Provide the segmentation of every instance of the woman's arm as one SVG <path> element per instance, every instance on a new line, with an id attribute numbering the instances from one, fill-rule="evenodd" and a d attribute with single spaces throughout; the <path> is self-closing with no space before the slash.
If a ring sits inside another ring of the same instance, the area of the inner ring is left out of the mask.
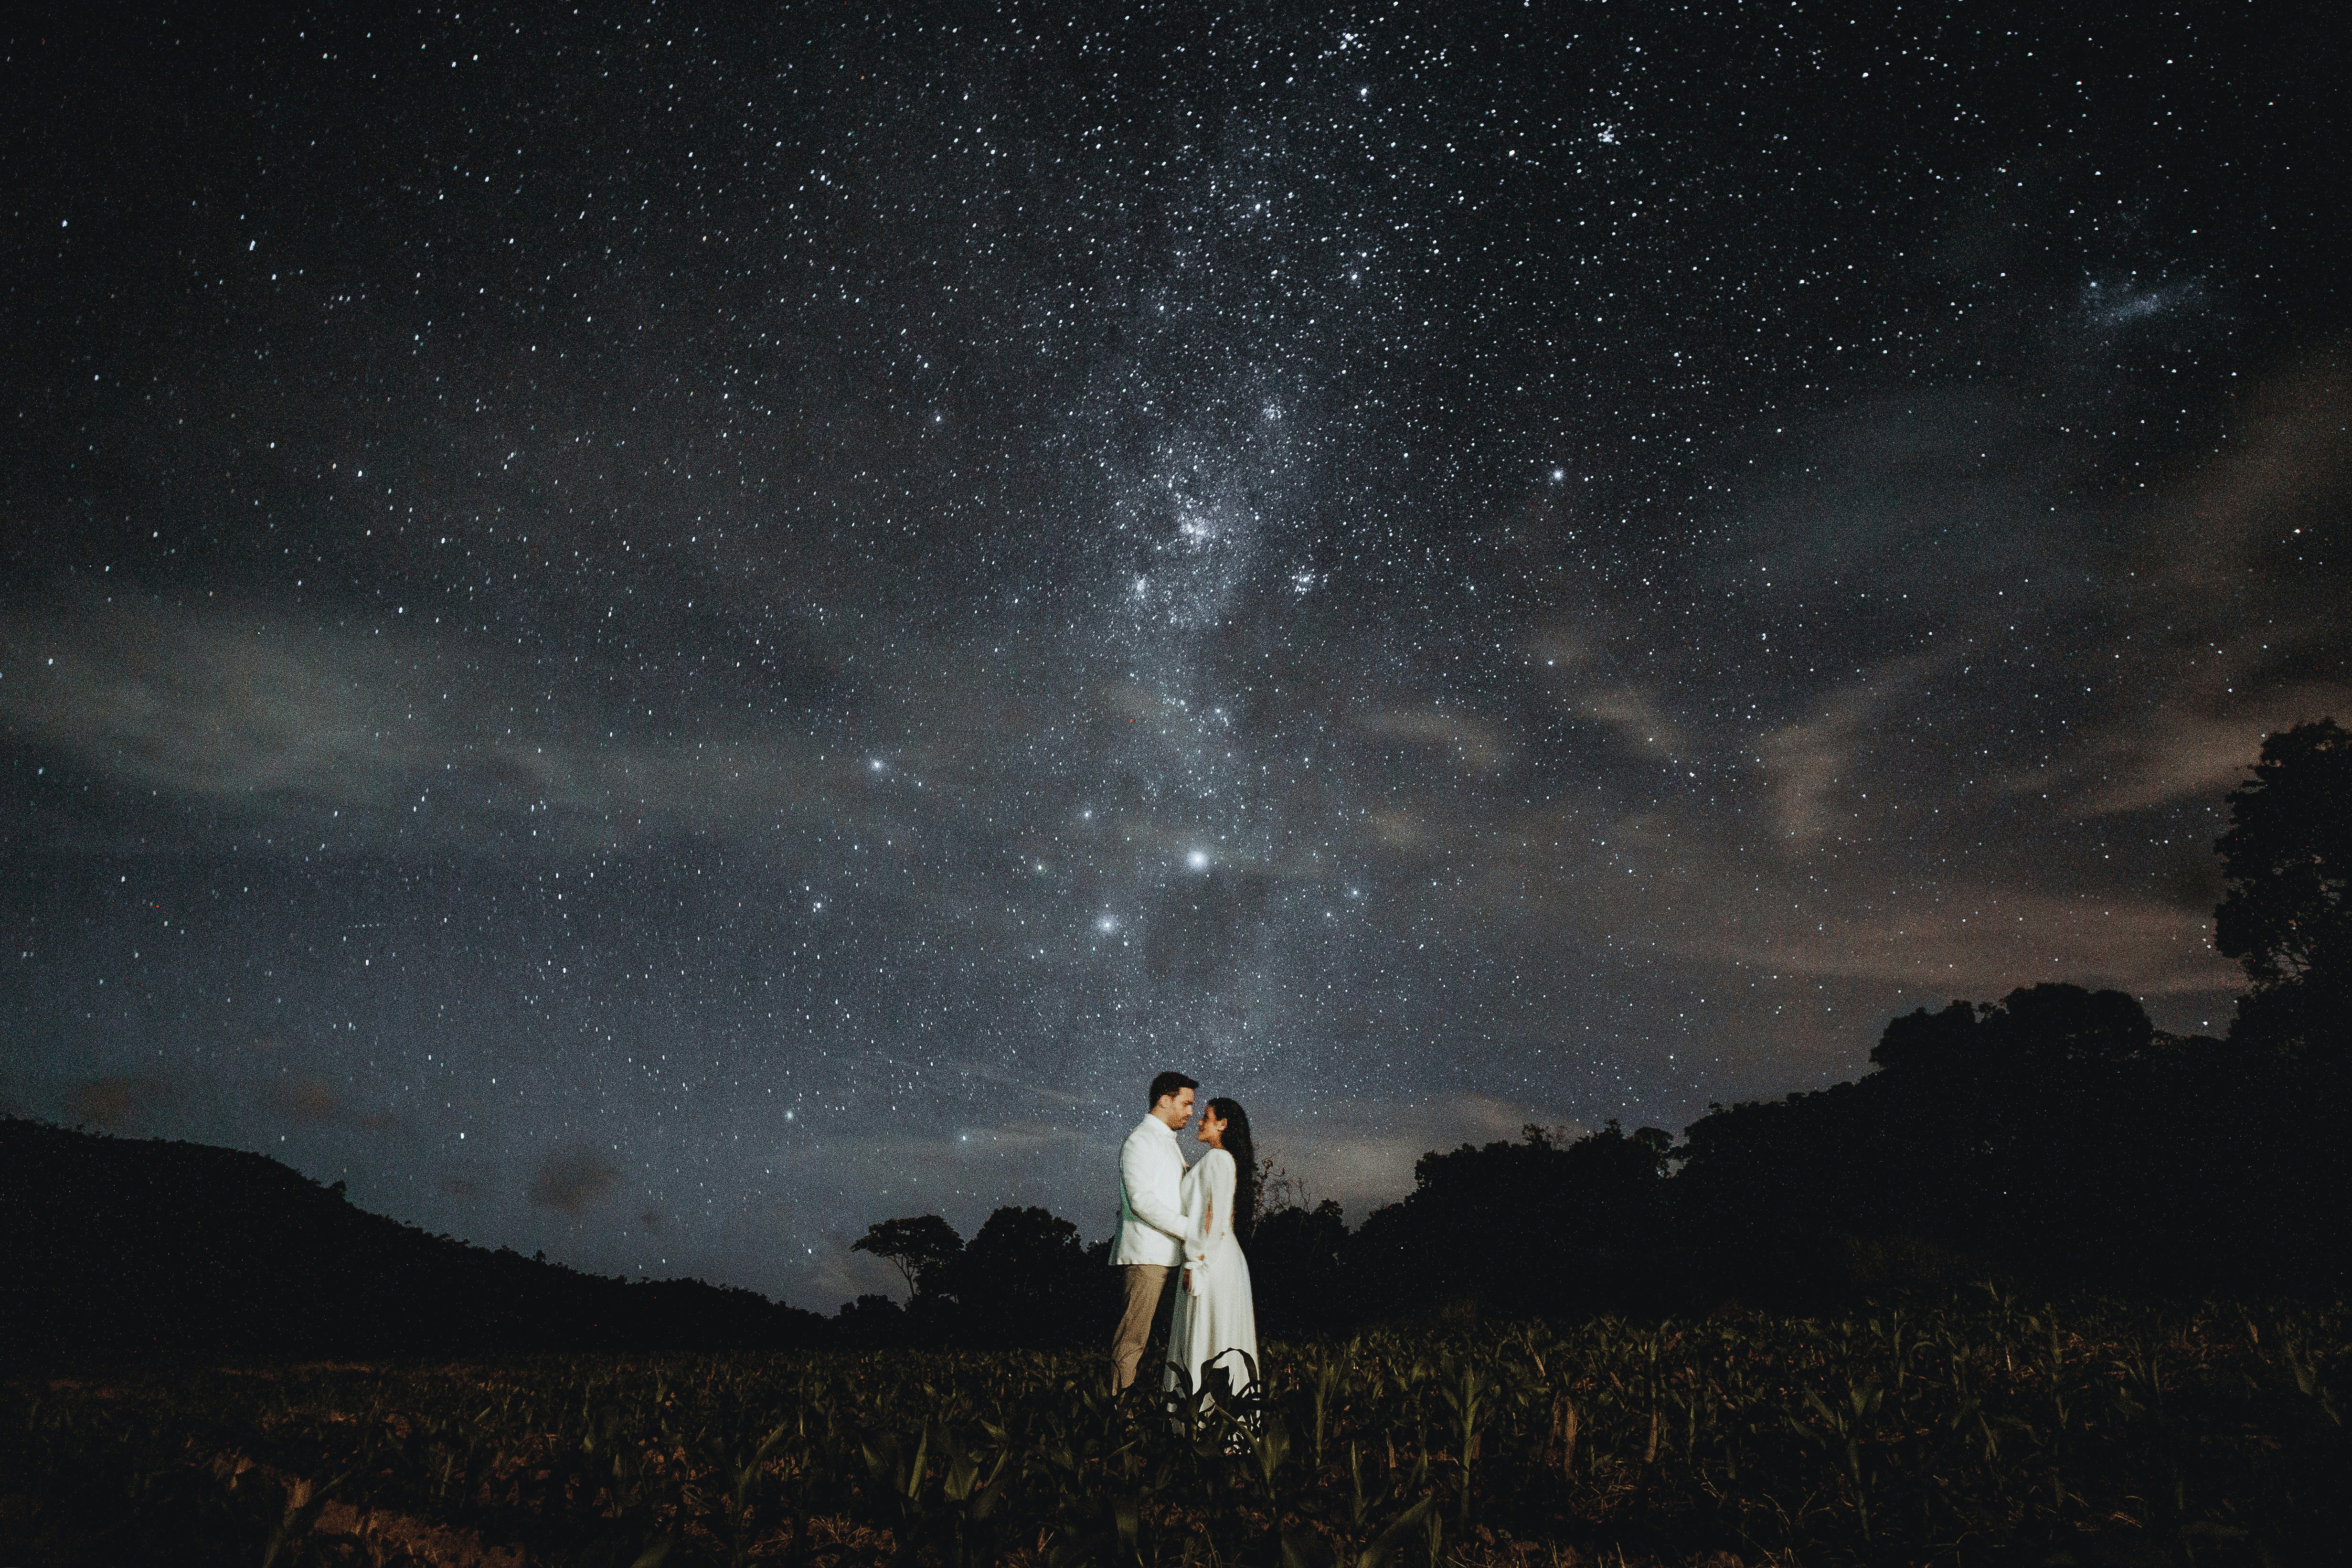
<path id="1" fill-rule="evenodd" d="M 1209 1246 L 1234 1234 L 1233 1213 L 1237 1184 L 1237 1167 L 1232 1154 L 1218 1149 L 1203 1160 L 1204 1215 L 1202 1227 L 1203 1253 Z"/>
<path id="2" fill-rule="evenodd" d="M 1193 1173 L 1189 1184 L 1192 1188 L 1186 1218 L 1187 1226 L 1184 1243 L 1185 1267 L 1181 1283 L 1183 1288 L 1196 1294 L 1201 1290 L 1207 1266 L 1207 1248 L 1213 1234 L 1208 1227 L 1211 1214 L 1214 1206 L 1213 1189 L 1205 1171 Z"/>

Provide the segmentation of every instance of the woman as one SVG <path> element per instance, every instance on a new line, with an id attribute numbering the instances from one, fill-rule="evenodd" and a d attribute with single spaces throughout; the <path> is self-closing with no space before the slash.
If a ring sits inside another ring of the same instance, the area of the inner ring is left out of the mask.
<path id="1" fill-rule="evenodd" d="M 1186 1172 L 1181 1190 L 1188 1226 L 1181 1291 L 1173 1308 L 1166 1387 L 1176 1390 L 1180 1368 L 1195 1396 L 1203 1391 L 1203 1376 L 1212 1367 L 1223 1371 L 1235 1395 L 1246 1394 L 1255 1382 L 1258 1351 L 1250 1274 L 1239 1240 L 1254 1221 L 1257 1172 L 1247 1117 L 1234 1100 L 1213 1099 L 1203 1112 L 1197 1137 L 1210 1151 Z"/>

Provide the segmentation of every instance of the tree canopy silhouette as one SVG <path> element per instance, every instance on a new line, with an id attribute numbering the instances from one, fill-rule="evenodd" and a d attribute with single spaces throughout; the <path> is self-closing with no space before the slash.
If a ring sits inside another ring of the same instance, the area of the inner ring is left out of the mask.
<path id="1" fill-rule="evenodd" d="M 1113 1270 L 1089 1258 L 1076 1226 L 1040 1206 L 1004 1206 L 993 1211 L 946 1277 L 958 1302 L 956 1336 L 972 1343 L 1044 1348 L 1108 1333 Z"/>
<path id="2" fill-rule="evenodd" d="M 2159 1037 L 2137 1001 L 2120 992 L 2045 983 L 2011 992 L 1999 1005 L 1960 1002 L 1894 1018 L 1871 1055 L 1877 1072 L 1826 1090 L 1714 1111 L 1689 1129 L 1675 1194 L 1679 1216 L 1710 1254 L 1759 1249 L 1812 1255 L 1828 1236 L 1929 1244 L 1947 1251 L 1953 1269 L 2003 1265 L 2042 1273 L 2137 1271 L 2173 1252 L 2168 1228 L 2218 1192 L 2211 1173 L 2191 1182 L 2184 1165 L 2213 1141 L 2218 1044 Z"/>
<path id="3" fill-rule="evenodd" d="M 2325 718 L 2267 737 L 2250 781 L 2229 795 L 2232 826 L 2217 843 L 2229 891 L 2216 913 L 2215 945 L 2241 962 L 2254 988 L 2240 1004 L 2240 1022 L 2249 1043 L 2343 1046 L 2352 1008 L 2352 735 Z"/>
<path id="4" fill-rule="evenodd" d="M 1601 1301 L 1632 1271 L 1631 1260 L 1661 1235 L 1669 1133 L 1649 1127 L 1627 1135 L 1613 1119 L 1599 1131 L 1570 1139 L 1529 1124 L 1519 1140 L 1426 1153 L 1416 1163 L 1414 1192 L 1370 1215 L 1349 1248 L 1359 1289 L 1387 1308 L 1409 1310 L 1474 1300 L 1482 1308 L 1511 1312 L 1558 1311 Z"/>
<path id="5" fill-rule="evenodd" d="M 870 1226 L 866 1235 L 852 1244 L 852 1250 L 868 1253 L 889 1262 L 905 1279 L 910 1299 L 930 1292 L 938 1285 L 942 1272 L 961 1256 L 965 1247 L 960 1235 L 940 1216 L 928 1215 L 884 1220 Z"/>

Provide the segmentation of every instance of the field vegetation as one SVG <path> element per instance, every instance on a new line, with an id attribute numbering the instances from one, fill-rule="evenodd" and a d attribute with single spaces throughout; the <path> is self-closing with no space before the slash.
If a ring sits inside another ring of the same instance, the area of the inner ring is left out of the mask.
<path id="1" fill-rule="evenodd" d="M 2332 1561 L 2352 1536 L 2352 1458 L 2343 1428 L 2347 1329 L 2341 1310 L 2022 1302 L 1990 1288 L 1814 1320 L 1728 1312 L 1693 1321 L 1434 1324 L 1271 1348 L 1259 1403 L 1110 1398 L 1098 1352 L 843 1352 L 527 1358 L 450 1364 L 330 1364 L 14 1384 L 0 1404 L 0 1561 L 30 1564 L 520 1563 L 610 1565 L 779 1563 L 795 1568 L 1433 1568 L 1581 1563 L 2263 1563 Z"/>

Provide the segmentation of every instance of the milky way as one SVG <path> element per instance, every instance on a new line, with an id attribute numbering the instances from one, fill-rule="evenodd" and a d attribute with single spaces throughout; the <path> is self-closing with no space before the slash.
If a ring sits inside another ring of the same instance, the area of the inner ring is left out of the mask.
<path id="1" fill-rule="evenodd" d="M 2222 1029 L 2237 975 L 2209 946 L 2221 800 L 2269 729 L 2352 708 L 2347 659 L 2340 79 L 2291 17 L 2069 24 L 2046 11 L 1609 5 L 1520 10 L 830 9 L 719 19 L 709 7 L 316 14 L 254 32 L 123 10 L 10 37 L 5 62 L 7 512 L 0 652 L 6 1107 L 23 1115 L 261 1149 L 425 1227 L 630 1275 L 702 1274 L 823 1308 L 887 1279 L 845 1248 L 874 1219 L 1041 1202 L 1105 1234 L 1113 1150 L 1152 1070 L 1176 1065 L 1251 1106 L 1265 1150 L 1356 1215 L 1405 1189 L 1420 1150 L 1542 1124 L 1683 1126 L 1709 1105 L 1850 1077 L 1892 1013 L 2051 979 L 2127 988 L 2170 1030 Z"/>

